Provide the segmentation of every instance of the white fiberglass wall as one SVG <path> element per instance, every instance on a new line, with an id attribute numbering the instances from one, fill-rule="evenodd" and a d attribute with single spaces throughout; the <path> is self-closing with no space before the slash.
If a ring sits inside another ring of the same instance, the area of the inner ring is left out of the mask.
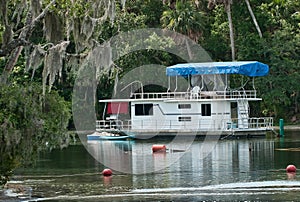
<path id="1" fill-rule="evenodd" d="M 143 101 L 137 102 L 131 102 L 131 114 L 132 129 L 167 130 L 205 130 L 209 129 L 220 130 L 226 128 L 226 123 L 230 121 L 230 102 L 222 101 L 208 101 L 194 102 L 180 101 L 176 102 L 158 101 L 151 102 Z"/>

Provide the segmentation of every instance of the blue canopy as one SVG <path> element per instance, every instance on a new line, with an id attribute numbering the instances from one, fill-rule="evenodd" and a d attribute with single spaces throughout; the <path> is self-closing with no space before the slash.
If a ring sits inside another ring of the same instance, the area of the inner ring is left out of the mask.
<path id="1" fill-rule="evenodd" d="M 237 61 L 233 62 L 218 62 L 196 63 L 189 63 L 179 64 L 167 67 L 166 72 L 167 76 L 183 76 L 185 77 L 189 75 L 195 75 L 216 74 L 239 74 L 248 76 L 252 77 L 259 76 L 264 76 L 268 74 L 269 70 L 269 66 L 263 63 L 262 63 L 255 61 Z"/>

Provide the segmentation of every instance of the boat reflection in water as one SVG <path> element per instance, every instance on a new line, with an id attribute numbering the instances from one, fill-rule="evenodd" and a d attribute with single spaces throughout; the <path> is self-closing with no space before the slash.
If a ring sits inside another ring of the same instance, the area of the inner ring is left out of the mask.
<path id="1" fill-rule="evenodd" d="M 117 171 L 121 171 L 127 173 L 129 173 L 132 168 L 132 157 L 131 153 L 132 149 L 132 141 L 114 141 L 105 140 L 101 141 L 88 141 L 87 144 L 87 148 L 90 154 L 99 162 L 110 168 L 112 168 Z"/>
<path id="2" fill-rule="evenodd" d="M 211 144 L 211 149 L 203 146 L 210 143 L 206 141 L 195 141 L 190 145 L 184 145 L 179 143 L 169 142 L 162 140 L 160 144 L 165 144 L 167 148 L 167 152 L 152 153 L 152 145 L 157 144 L 157 140 L 113 141 L 88 141 L 87 148 L 90 153 L 97 161 L 114 170 L 126 173 L 140 174 L 163 171 L 169 173 L 188 171 L 192 173 L 190 178 L 193 179 L 193 175 L 203 175 L 204 178 L 210 176 L 224 178 L 224 173 L 232 173 L 229 177 L 236 178 L 245 177 L 249 176 L 249 172 L 256 169 L 264 162 L 274 162 L 274 141 L 263 141 L 254 139 L 252 140 L 220 140 L 215 144 Z"/>

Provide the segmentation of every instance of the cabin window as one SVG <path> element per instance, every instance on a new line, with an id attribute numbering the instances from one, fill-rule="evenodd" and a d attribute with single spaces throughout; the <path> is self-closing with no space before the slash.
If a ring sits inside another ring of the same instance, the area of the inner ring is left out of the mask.
<path id="1" fill-rule="evenodd" d="M 178 117 L 178 121 L 181 122 L 190 122 L 191 121 L 191 117 Z"/>
<path id="2" fill-rule="evenodd" d="M 211 116 L 211 104 L 202 104 L 201 107 L 201 115 L 204 116 Z"/>
<path id="3" fill-rule="evenodd" d="M 191 104 L 178 104 L 178 109 L 190 109 L 191 108 Z"/>
<path id="4" fill-rule="evenodd" d="M 136 104 L 135 107 L 135 115 L 138 116 L 148 116 L 153 115 L 153 104 Z"/>

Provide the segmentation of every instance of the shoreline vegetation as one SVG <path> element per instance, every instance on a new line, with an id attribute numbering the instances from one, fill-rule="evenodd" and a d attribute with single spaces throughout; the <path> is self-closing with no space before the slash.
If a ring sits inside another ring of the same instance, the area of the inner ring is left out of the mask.
<path id="1" fill-rule="evenodd" d="M 300 125 L 285 125 L 284 128 L 284 130 L 293 130 L 294 131 L 299 130 L 300 132 Z M 272 127 L 276 130 L 279 130 L 280 129 L 279 126 L 274 126 Z"/>

